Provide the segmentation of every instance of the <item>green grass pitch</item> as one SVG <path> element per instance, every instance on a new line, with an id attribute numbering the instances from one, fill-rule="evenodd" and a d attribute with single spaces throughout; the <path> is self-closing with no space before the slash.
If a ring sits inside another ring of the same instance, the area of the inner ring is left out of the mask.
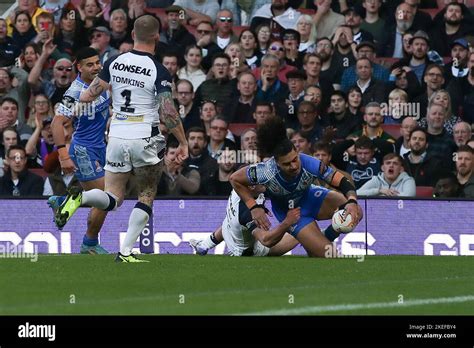
<path id="1" fill-rule="evenodd" d="M 141 255 L 151 263 L 129 264 L 116 264 L 113 255 L 39 255 L 37 263 L 26 259 L 0 259 L 0 315 L 100 314 L 121 315 L 201 315 L 232 314 L 320 314 L 328 315 L 390 314 L 429 314 L 433 315 L 474 314 L 474 286 L 473 259 L 469 257 L 391 256 L 366 256 L 363 262 L 351 258 L 326 260 L 292 256 L 273 258 L 179 255 Z"/>

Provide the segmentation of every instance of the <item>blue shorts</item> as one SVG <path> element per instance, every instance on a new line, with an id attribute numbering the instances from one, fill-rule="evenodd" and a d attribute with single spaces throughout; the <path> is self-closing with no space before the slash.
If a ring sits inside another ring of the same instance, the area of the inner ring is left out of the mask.
<path id="1" fill-rule="evenodd" d="M 73 141 L 70 146 L 69 154 L 77 169 L 75 175 L 80 182 L 92 181 L 103 177 L 105 174 L 104 170 L 106 154 L 106 147 L 87 147 L 77 144 Z"/>
<path id="2" fill-rule="evenodd" d="M 293 227 L 290 233 L 294 237 L 296 237 L 300 230 L 310 223 L 316 220 L 320 209 L 324 200 L 326 195 L 331 191 L 323 187 L 312 185 L 306 192 L 298 204 L 301 209 L 301 216 L 297 223 Z M 275 216 L 280 223 L 285 219 L 288 210 L 287 206 L 284 210 L 280 207 L 272 205 L 272 210 Z"/>

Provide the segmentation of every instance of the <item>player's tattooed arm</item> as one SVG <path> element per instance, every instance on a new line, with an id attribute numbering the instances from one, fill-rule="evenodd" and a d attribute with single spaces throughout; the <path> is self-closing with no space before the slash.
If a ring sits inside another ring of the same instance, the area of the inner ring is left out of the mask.
<path id="1" fill-rule="evenodd" d="M 170 131 L 176 127 L 181 124 L 181 120 L 179 114 L 174 105 L 172 97 L 171 92 L 165 91 L 167 92 L 162 92 L 158 94 L 159 110 L 162 117 L 163 122 Z"/>
<path id="2" fill-rule="evenodd" d="M 158 94 L 159 110 L 162 120 L 165 125 L 175 137 L 179 141 L 179 146 L 176 155 L 177 155 L 176 160 L 178 164 L 182 163 L 188 156 L 188 145 L 183 127 L 180 116 L 174 105 L 173 99 L 170 91 L 165 91 Z"/>
<path id="3" fill-rule="evenodd" d="M 78 101 L 87 103 L 93 101 L 105 91 L 109 89 L 109 84 L 103 80 L 98 77 L 96 77 L 92 82 L 86 91 L 82 92 Z"/>

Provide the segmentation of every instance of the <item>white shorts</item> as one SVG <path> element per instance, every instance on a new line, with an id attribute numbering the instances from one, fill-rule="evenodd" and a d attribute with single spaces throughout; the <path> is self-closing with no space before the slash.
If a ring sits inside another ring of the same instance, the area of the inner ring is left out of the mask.
<path id="1" fill-rule="evenodd" d="M 110 172 L 117 173 L 123 173 L 130 172 L 134 168 L 154 165 L 158 163 L 163 159 L 166 145 L 165 138 L 160 134 L 149 138 L 137 139 L 125 139 L 113 137 L 109 137 L 106 153 L 106 164 L 104 169 Z"/>
<path id="2" fill-rule="evenodd" d="M 245 227 L 238 225 L 239 226 L 234 225 L 232 228 L 227 222 L 227 219 L 225 219 L 222 225 L 222 229 L 223 237 L 227 247 L 228 251 L 228 255 L 233 256 L 267 256 L 271 248 L 266 247 L 253 237 L 252 232 L 247 231 Z"/>

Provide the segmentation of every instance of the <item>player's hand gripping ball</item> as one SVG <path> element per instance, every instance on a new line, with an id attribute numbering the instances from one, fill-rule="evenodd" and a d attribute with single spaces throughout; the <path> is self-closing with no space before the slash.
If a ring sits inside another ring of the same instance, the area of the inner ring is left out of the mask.
<path id="1" fill-rule="evenodd" d="M 355 222 L 352 216 L 345 211 L 347 210 L 341 209 L 343 210 L 336 211 L 333 216 L 332 219 L 332 226 L 335 231 L 341 233 L 348 233 L 352 231 L 354 227 L 354 222 Z"/>

